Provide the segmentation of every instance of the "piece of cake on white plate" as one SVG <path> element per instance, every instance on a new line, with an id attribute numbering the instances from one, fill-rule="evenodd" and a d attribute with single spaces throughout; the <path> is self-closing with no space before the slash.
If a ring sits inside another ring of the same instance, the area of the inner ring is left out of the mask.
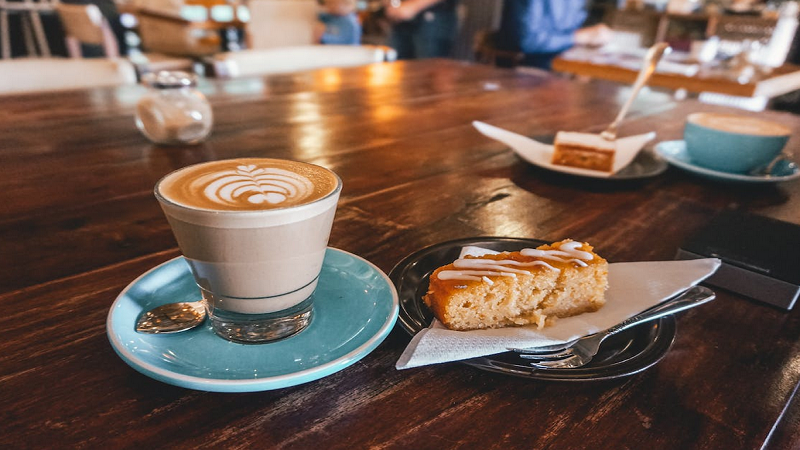
<path id="1" fill-rule="evenodd" d="M 573 132 L 561 132 L 557 133 L 554 145 L 554 151 L 552 159 L 553 164 L 600 171 L 607 172 L 613 171 L 616 148 L 616 141 L 609 141 L 596 134 Z"/>

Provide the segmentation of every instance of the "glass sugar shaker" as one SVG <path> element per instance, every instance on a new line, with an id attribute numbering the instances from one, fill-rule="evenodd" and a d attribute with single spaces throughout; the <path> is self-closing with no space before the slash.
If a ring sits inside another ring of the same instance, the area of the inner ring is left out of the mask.
<path id="1" fill-rule="evenodd" d="M 205 139 L 210 132 L 213 124 L 212 110 L 206 97 L 196 89 L 197 79 L 195 75 L 181 71 L 161 71 L 145 74 L 142 78 L 142 82 L 149 89 L 139 100 L 136 107 L 136 126 L 148 139 L 159 144 L 195 144 Z"/>

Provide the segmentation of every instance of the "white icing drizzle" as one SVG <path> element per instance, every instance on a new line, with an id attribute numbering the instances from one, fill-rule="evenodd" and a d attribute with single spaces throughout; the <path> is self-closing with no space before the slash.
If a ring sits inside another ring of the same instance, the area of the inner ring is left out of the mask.
<path id="1" fill-rule="evenodd" d="M 588 265 L 582 260 L 592 260 L 594 256 L 590 253 L 576 249 L 584 244 L 576 241 L 570 241 L 561 245 L 559 250 L 550 250 L 524 249 L 519 252 L 524 256 L 537 257 L 562 262 L 573 262 L 585 268 Z M 569 259 L 560 258 L 562 257 L 565 257 Z"/>
<path id="2" fill-rule="evenodd" d="M 499 276 L 514 277 L 518 274 L 528 274 L 528 271 L 515 267 L 525 267 L 542 266 L 558 272 L 561 271 L 544 261 L 538 260 L 523 262 L 508 259 L 500 260 L 477 258 L 465 258 L 456 260 L 453 264 L 454 268 L 462 270 L 444 270 L 439 272 L 437 276 L 439 280 L 458 280 L 481 281 L 493 284 L 489 276 Z M 520 251 L 520 255 L 567 263 L 573 263 L 584 268 L 588 265 L 585 261 L 593 260 L 592 253 L 577 249 L 584 244 L 576 241 L 563 242 L 558 250 L 542 250 L 527 248 Z"/>

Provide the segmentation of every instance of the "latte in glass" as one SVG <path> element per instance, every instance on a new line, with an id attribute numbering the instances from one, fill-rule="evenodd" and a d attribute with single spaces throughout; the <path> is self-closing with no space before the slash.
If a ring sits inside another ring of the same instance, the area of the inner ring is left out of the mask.
<path id="1" fill-rule="evenodd" d="M 170 224 L 179 246 L 189 265 L 206 303 L 216 333 L 234 341 L 259 342 L 277 339 L 293 334 L 306 326 L 312 315 L 312 296 L 318 281 L 342 184 L 338 176 L 329 170 L 319 166 L 293 161 L 259 158 L 247 158 L 209 162 L 187 167 L 167 175 L 156 185 L 155 193 Z"/>

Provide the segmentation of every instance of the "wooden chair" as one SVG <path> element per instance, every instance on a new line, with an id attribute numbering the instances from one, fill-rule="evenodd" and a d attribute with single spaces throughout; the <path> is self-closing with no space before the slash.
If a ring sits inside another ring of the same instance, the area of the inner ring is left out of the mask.
<path id="1" fill-rule="evenodd" d="M 495 65 L 503 67 L 516 67 L 521 63 L 525 55 L 519 52 L 500 50 L 496 48 L 494 39 L 495 31 L 487 29 L 476 32 L 474 39 L 474 55 L 476 62 L 486 64 Z"/>
<path id="2" fill-rule="evenodd" d="M 137 80 L 135 68 L 129 61 L 122 59 L 101 59 L 35 58 L 20 58 L 0 61 L 0 94 L 9 94 L 42 91 L 51 91 L 101 86 L 109 86 L 129 84 L 135 84 Z"/>
<path id="3" fill-rule="evenodd" d="M 59 3 L 56 8 L 64 28 L 66 45 L 69 56 L 73 58 L 82 58 L 81 44 L 88 44 L 101 46 L 106 57 L 115 58 L 119 56 L 119 46 L 108 21 L 97 6 L 93 4 L 84 5 Z"/>
<path id="4" fill-rule="evenodd" d="M 52 13 L 58 0 L 20 0 L 16 1 L 0 0 L 0 56 L 4 59 L 11 58 L 11 35 L 9 29 L 9 15 L 16 15 L 21 16 L 23 36 L 28 56 L 36 56 L 49 57 L 51 54 L 49 46 L 41 19 L 40 14 L 45 13 Z"/>
<path id="5" fill-rule="evenodd" d="M 193 56 L 198 57 L 210 55 L 220 51 L 221 40 L 218 34 L 217 27 L 205 22 L 196 22 L 185 19 L 179 15 L 147 9 L 140 9 L 137 14 L 139 25 L 139 33 L 142 41 L 142 45 L 146 51 L 181 56 Z"/>
<path id="6" fill-rule="evenodd" d="M 99 45 L 103 48 L 105 56 L 109 58 L 119 57 L 119 48 L 118 43 L 109 23 L 97 6 L 92 4 L 66 4 L 62 3 L 57 6 L 58 13 L 65 31 L 65 41 L 69 56 L 73 58 L 82 58 L 81 44 Z M 141 52 L 134 49 L 127 57 L 134 65 L 139 74 L 162 70 L 177 70 L 192 71 L 194 62 L 192 59 L 179 57 L 153 52 Z"/>
<path id="7" fill-rule="evenodd" d="M 222 78 L 234 78 L 281 73 L 285 73 L 329 67 L 347 67 L 394 61 L 397 56 L 394 49 L 384 46 L 364 45 L 360 46 L 338 45 L 309 45 L 222 53 L 215 55 L 207 60 L 207 74 Z"/>

